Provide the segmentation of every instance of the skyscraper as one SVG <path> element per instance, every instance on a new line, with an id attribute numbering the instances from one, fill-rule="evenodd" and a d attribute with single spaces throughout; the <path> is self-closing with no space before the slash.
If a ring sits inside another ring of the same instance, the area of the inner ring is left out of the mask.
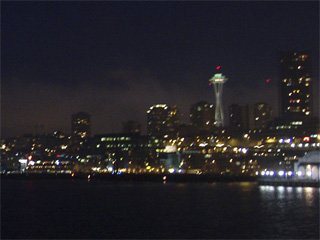
<path id="1" fill-rule="evenodd" d="M 151 136 L 163 137 L 163 136 L 171 134 L 175 134 L 176 131 L 179 124 L 178 109 L 176 106 L 170 107 L 168 105 L 164 104 L 156 104 L 158 105 L 154 105 L 147 111 L 148 127 L 148 134 Z"/>
<path id="2" fill-rule="evenodd" d="M 237 132 L 242 132 L 247 131 L 249 127 L 248 126 L 247 121 L 248 123 L 248 111 L 246 107 L 245 106 L 241 106 L 237 104 L 232 104 L 229 108 L 229 126 L 232 131 Z"/>
<path id="3" fill-rule="evenodd" d="M 256 103 L 252 105 L 248 104 L 244 106 L 241 106 L 237 104 L 233 104 L 229 107 L 230 119 L 230 129 L 237 132 L 242 132 L 250 130 L 266 129 L 269 123 L 271 123 L 273 119 L 273 112 L 272 108 L 269 104 L 265 103 Z"/>
<path id="4" fill-rule="evenodd" d="M 86 113 L 82 112 L 72 114 L 71 119 L 72 141 L 75 143 L 80 143 L 84 140 L 83 139 L 90 137 L 90 115 Z"/>
<path id="5" fill-rule="evenodd" d="M 254 125 L 254 129 L 263 129 L 267 128 L 268 124 L 272 122 L 273 120 L 273 110 L 271 106 L 269 104 L 260 102 L 261 103 L 255 103 L 253 106 Z"/>
<path id="6" fill-rule="evenodd" d="M 198 130 L 209 130 L 214 126 L 215 118 L 215 112 L 214 105 L 208 103 L 204 101 L 202 101 L 192 105 L 190 109 L 190 124 Z"/>
<path id="7" fill-rule="evenodd" d="M 307 52 L 280 52 L 279 55 L 280 59 L 279 72 L 279 86 L 279 93 L 280 113 L 280 117 L 288 119 L 299 119 L 304 118 L 312 115 L 312 88 L 311 69 L 311 65 L 310 54 Z"/>

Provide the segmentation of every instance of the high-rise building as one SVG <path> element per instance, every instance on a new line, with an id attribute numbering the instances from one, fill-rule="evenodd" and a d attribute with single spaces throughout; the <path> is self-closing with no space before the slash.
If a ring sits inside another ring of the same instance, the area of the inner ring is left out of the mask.
<path id="1" fill-rule="evenodd" d="M 229 126 L 232 131 L 242 132 L 255 129 L 263 129 L 267 128 L 268 124 L 273 120 L 273 112 L 272 108 L 269 104 L 265 103 L 256 103 L 252 105 L 248 104 L 244 106 L 241 106 L 237 104 L 232 104 L 229 108 L 230 119 L 229 122 Z"/>
<path id="2" fill-rule="evenodd" d="M 237 104 L 232 104 L 229 108 L 229 126 L 232 131 L 241 132 L 247 130 L 248 127 L 245 124 L 245 119 L 244 121 L 246 115 L 244 107 Z"/>
<path id="3" fill-rule="evenodd" d="M 71 123 L 72 137 L 72 141 L 75 143 L 80 143 L 86 138 L 90 137 L 90 119 L 91 119 L 89 114 L 82 112 L 78 112 L 80 113 L 76 113 L 71 116 Z"/>
<path id="4" fill-rule="evenodd" d="M 279 81 L 279 93 L 280 113 L 280 117 L 288 119 L 300 119 L 307 116 L 311 116 L 313 114 L 312 109 L 312 88 L 311 67 L 311 63 L 310 54 L 307 52 L 280 52 L 279 55 L 280 59 L 279 76 L 280 77 Z"/>
<path id="5" fill-rule="evenodd" d="M 151 107 L 150 108 L 147 112 L 147 118 L 148 135 L 153 136 L 162 137 L 166 135 L 171 135 L 176 133 L 179 122 L 178 110 L 177 106 L 169 107 L 168 105 L 164 104 L 158 104 Z"/>
<path id="6" fill-rule="evenodd" d="M 192 126 L 198 130 L 208 130 L 212 129 L 213 126 L 214 128 L 215 116 L 215 109 L 213 104 L 210 104 L 204 101 L 202 101 L 192 105 L 190 109 L 190 122 L 191 126 Z"/>
<path id="7" fill-rule="evenodd" d="M 237 104 L 232 104 L 229 108 L 229 126 L 231 130 L 239 132 L 244 132 L 254 128 L 254 121 L 253 106 L 248 104 L 243 106 L 241 106 Z"/>
<path id="8" fill-rule="evenodd" d="M 253 111 L 254 123 L 253 125 L 254 129 L 263 129 L 267 128 L 269 124 L 273 121 L 273 111 L 272 106 L 266 103 L 255 103 L 253 106 Z"/>

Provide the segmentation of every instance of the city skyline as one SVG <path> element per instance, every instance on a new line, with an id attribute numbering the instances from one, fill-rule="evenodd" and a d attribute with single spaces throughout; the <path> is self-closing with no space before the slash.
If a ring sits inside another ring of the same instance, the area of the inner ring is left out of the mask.
<path id="1" fill-rule="evenodd" d="M 229 80 L 224 86 L 224 114 L 228 115 L 227 110 L 231 104 L 236 103 L 243 105 L 249 103 L 265 102 L 271 105 L 278 117 L 277 87 L 278 83 L 278 51 L 310 51 L 312 56 L 312 78 L 314 85 L 314 109 L 317 116 L 318 89 L 319 75 L 318 69 L 319 61 L 319 15 L 317 2 L 230 2 L 226 3 L 220 2 L 152 2 L 97 2 L 93 3 L 53 2 L 48 3 L 40 2 L 4 2 L 2 6 L 2 109 L 1 132 L 3 137 L 17 136 L 26 133 L 34 132 L 35 125 L 44 125 L 44 133 L 56 130 L 70 133 L 70 117 L 73 113 L 81 111 L 88 112 L 92 117 L 92 134 L 121 132 L 121 122 L 132 120 L 142 123 L 142 133 L 146 134 L 147 109 L 154 104 L 178 105 L 184 116 L 183 120 L 188 122 L 190 106 L 196 102 L 205 101 L 215 104 L 213 87 L 208 85 L 208 81 L 217 71 L 216 66 Z M 299 13 L 303 7 L 304 15 Z"/>

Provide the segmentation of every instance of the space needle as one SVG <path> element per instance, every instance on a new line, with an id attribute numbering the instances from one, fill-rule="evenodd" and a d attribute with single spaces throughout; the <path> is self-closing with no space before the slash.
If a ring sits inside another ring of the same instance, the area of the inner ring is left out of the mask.
<path id="1" fill-rule="evenodd" d="M 216 73 L 209 81 L 210 83 L 214 85 L 215 95 L 216 100 L 215 115 L 215 125 L 218 127 L 223 127 L 224 125 L 224 118 L 222 100 L 222 95 L 223 85 L 228 79 L 221 73 Z"/>

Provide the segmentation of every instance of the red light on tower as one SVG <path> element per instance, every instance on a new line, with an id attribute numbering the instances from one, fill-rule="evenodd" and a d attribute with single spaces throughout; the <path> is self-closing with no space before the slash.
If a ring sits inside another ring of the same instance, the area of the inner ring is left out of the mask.
<path id="1" fill-rule="evenodd" d="M 267 79 L 266 82 L 269 83 L 270 81 L 270 79 Z"/>
<path id="2" fill-rule="evenodd" d="M 220 65 L 215 68 L 218 70 L 222 67 Z"/>

